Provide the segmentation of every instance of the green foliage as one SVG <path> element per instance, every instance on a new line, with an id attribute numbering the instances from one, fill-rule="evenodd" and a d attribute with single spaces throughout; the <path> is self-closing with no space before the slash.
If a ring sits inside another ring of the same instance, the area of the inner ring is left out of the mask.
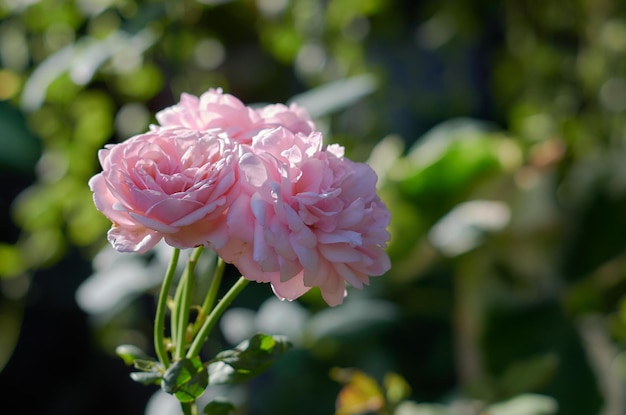
<path id="1" fill-rule="evenodd" d="M 146 385 L 160 385 L 164 376 L 164 368 L 159 363 L 152 359 L 145 360 L 143 359 L 133 359 L 133 366 L 141 372 L 132 372 L 130 375 L 131 379 L 139 383 Z"/>
<path id="2" fill-rule="evenodd" d="M 135 361 L 148 360 L 149 358 L 148 354 L 136 346 L 132 345 L 124 344 L 126 345 L 120 345 L 116 347 L 116 354 L 123 360 L 126 365 L 133 365 Z"/>
<path id="3" fill-rule="evenodd" d="M 232 415 L 235 411 L 235 406 L 231 403 L 219 398 L 212 401 L 204 407 L 203 413 L 207 415 Z"/>
<path id="4" fill-rule="evenodd" d="M 241 343 L 232 349 L 223 351 L 216 355 L 209 366 L 210 382 L 211 385 L 216 385 L 236 383 L 241 383 L 247 381 L 265 371 L 287 350 L 291 347 L 290 341 L 281 336 L 275 336 L 264 334 L 257 334 Z"/>
<path id="5" fill-rule="evenodd" d="M 267 370 L 286 351 L 293 346 L 283 336 L 275 336 L 259 333 L 234 348 L 220 352 L 207 363 L 198 357 L 177 359 L 166 368 L 139 348 L 133 345 L 121 345 L 116 348 L 116 353 L 127 365 L 131 365 L 140 371 L 131 373 L 131 377 L 134 381 L 147 385 L 160 385 L 163 391 L 174 396 L 182 403 L 189 403 L 196 402 L 205 392 L 209 385 L 226 385 L 246 382 Z M 205 408 L 203 413 L 217 415 L 227 415 L 235 409 L 231 403 L 218 399 L 209 403 Z"/>
<path id="6" fill-rule="evenodd" d="M 163 379 L 161 383 L 162 390 L 167 393 L 175 395 L 180 402 L 186 403 L 196 401 L 204 392 L 209 382 L 208 373 L 202 361 L 197 358 L 184 358 L 174 362 L 163 375 Z"/>

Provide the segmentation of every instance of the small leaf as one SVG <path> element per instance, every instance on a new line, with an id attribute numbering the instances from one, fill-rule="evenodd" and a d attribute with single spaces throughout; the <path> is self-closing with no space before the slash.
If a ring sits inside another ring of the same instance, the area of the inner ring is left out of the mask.
<path id="1" fill-rule="evenodd" d="M 185 403 L 194 401 L 201 396 L 208 385 L 208 373 L 201 360 L 194 358 L 190 359 L 184 358 L 173 363 L 168 369 L 163 376 L 163 381 L 161 384 L 163 391 L 170 394 L 174 394 L 179 401 Z"/>
<path id="2" fill-rule="evenodd" d="M 162 378 L 162 374 L 158 372 L 133 372 L 129 375 L 133 381 L 146 385 L 159 384 Z"/>
<path id="3" fill-rule="evenodd" d="M 210 381 L 211 385 L 238 383 L 246 381 L 258 375 L 270 367 L 278 357 L 291 347 L 291 343 L 282 336 L 274 336 L 263 334 L 258 334 L 249 339 L 239 344 L 235 348 L 218 353 L 209 367 Z"/>
<path id="4" fill-rule="evenodd" d="M 204 407 L 203 413 L 207 415 L 231 415 L 236 410 L 235 406 L 231 403 L 222 398 L 217 398 Z"/>
<path id="5" fill-rule="evenodd" d="M 142 372 L 134 372 L 130 374 L 131 379 L 132 379 L 136 382 L 141 383 L 145 385 L 158 384 L 160 383 L 163 376 L 164 370 L 161 364 L 153 360 L 135 359 L 132 363 L 135 368 Z"/>
<path id="6" fill-rule="evenodd" d="M 135 359 L 133 363 L 133 365 L 135 368 L 145 372 L 159 371 L 160 373 L 162 372 L 161 367 L 156 361 L 152 360 L 139 359 Z"/>
<path id="7" fill-rule="evenodd" d="M 128 344 L 118 346 L 115 350 L 116 354 L 123 359 L 124 363 L 129 366 L 133 364 L 135 360 L 139 359 L 148 360 L 152 360 L 143 350 L 136 346 Z"/>

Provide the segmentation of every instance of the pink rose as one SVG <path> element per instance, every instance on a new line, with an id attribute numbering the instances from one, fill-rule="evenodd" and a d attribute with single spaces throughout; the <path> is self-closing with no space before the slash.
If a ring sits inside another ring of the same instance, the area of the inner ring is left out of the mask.
<path id="1" fill-rule="evenodd" d="M 305 159 L 312 157 L 323 149 L 323 137 L 321 133 L 316 131 L 309 134 L 298 133 L 294 133 L 283 127 L 277 127 L 275 128 L 261 130 L 258 134 L 254 136 L 249 146 L 250 150 L 255 154 L 259 155 L 265 160 L 277 164 L 272 170 L 280 171 L 284 170 L 284 174 L 288 174 L 292 177 L 298 177 L 300 173 L 299 167 Z"/>
<path id="2" fill-rule="evenodd" d="M 272 183 L 284 183 L 286 178 L 296 178 L 301 176 L 300 166 L 304 160 L 314 156 L 323 149 L 322 136 L 320 132 L 314 132 L 308 135 L 293 133 L 289 130 L 281 127 L 270 129 L 264 129 L 254 136 L 250 145 L 241 145 L 240 166 L 240 182 L 241 194 L 230 209 L 235 212 L 228 216 L 232 220 L 243 223 L 248 222 L 251 226 L 232 226 L 230 248 L 244 242 L 251 249 L 253 245 L 251 229 L 255 218 L 249 215 L 250 198 L 257 192 L 268 194 L 272 191 Z"/>
<path id="3" fill-rule="evenodd" d="M 305 109 L 293 104 L 288 107 L 282 104 L 269 105 L 256 110 L 243 104 L 240 100 L 232 95 L 223 93 L 222 88 L 210 89 L 199 97 L 184 93 L 181 96 L 180 102 L 157 113 L 156 118 L 161 126 L 177 126 L 202 131 L 217 130 L 227 133 L 229 137 L 241 143 L 249 144 L 252 138 L 261 130 L 280 126 L 288 129 L 294 133 L 300 133 L 309 134 L 314 130 L 314 126 Z"/>
<path id="4" fill-rule="evenodd" d="M 162 128 L 138 135 L 118 144 L 106 146 L 98 155 L 103 171 L 90 179 L 89 185 L 94 194 L 94 201 L 97 208 L 112 221 L 113 225 L 108 234 L 108 239 L 117 250 L 127 252 L 145 252 L 151 248 L 163 237 L 169 245 L 180 248 L 189 248 L 201 245 L 222 247 L 228 238 L 224 215 L 227 208 L 237 196 L 237 152 L 234 144 L 224 137 L 197 131 L 177 128 Z"/>
<path id="5" fill-rule="evenodd" d="M 315 127 L 309 116 L 307 111 L 303 108 L 293 103 L 288 107 L 282 104 L 276 104 L 268 105 L 257 110 L 257 112 L 263 121 L 264 127 L 281 126 L 289 130 L 294 133 L 302 133 L 307 135 L 314 131 Z"/>
<path id="6" fill-rule="evenodd" d="M 376 194 L 376 174 L 369 166 L 343 158 L 343 148 L 331 145 L 326 151 L 321 151 L 303 159 L 297 167 L 298 176 L 294 177 L 284 162 L 282 170 L 276 170 L 271 156 L 264 157 L 261 153 L 246 157 L 254 162 L 242 163 L 242 172 L 251 169 L 258 173 L 265 164 L 267 173 L 260 175 L 267 179 L 263 186 L 249 186 L 231 207 L 227 216 L 232 239 L 218 253 L 227 261 L 234 263 L 246 278 L 256 281 L 270 283 L 278 297 L 294 300 L 312 287 L 319 287 L 325 301 L 332 306 L 340 304 L 346 294 L 345 283 L 360 288 L 369 283 L 369 277 L 383 274 L 390 269 L 390 262 L 385 250 L 389 235 L 386 229 L 390 218 L 388 210 Z"/>
<path id="7" fill-rule="evenodd" d="M 323 138 L 302 107 L 276 104 L 254 109 L 219 89 L 210 89 L 199 97 L 182 93 L 180 102 L 155 114 L 160 125 L 119 144 L 106 146 L 98 155 L 104 170 L 89 181 L 96 207 L 114 223 L 107 236 L 112 245 L 120 251 L 146 252 L 163 238 L 170 245 L 182 249 L 203 245 L 215 250 L 225 261 L 233 264 L 250 280 L 270 283 L 278 298 L 294 300 L 314 287 L 319 287 L 325 301 L 332 306 L 340 304 L 346 294 L 346 284 L 361 288 L 369 283 L 369 277 L 385 274 L 391 266 L 385 250 L 388 240 L 389 212 L 376 193 L 376 174 L 368 165 L 344 159 L 343 148 L 337 145 L 323 146 Z"/>
<path id="8" fill-rule="evenodd" d="M 221 88 L 217 89 L 210 89 L 199 97 L 183 93 L 179 103 L 156 113 L 156 118 L 161 126 L 178 126 L 200 131 L 219 130 L 226 133 L 232 138 L 247 141 L 257 131 L 261 118 L 252 108 L 246 106 L 237 98 L 229 94 L 224 94 Z"/>

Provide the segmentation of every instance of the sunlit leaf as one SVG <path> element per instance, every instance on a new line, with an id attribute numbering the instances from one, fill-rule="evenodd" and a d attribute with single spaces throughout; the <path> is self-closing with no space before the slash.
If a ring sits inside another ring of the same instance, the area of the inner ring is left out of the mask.
<path id="1" fill-rule="evenodd" d="M 488 177 L 510 171 L 521 163 L 521 155 L 519 146 L 498 133 L 488 124 L 466 119 L 454 119 L 438 125 L 421 138 L 417 142 L 410 150 L 406 158 L 396 164 L 389 174 L 398 182 L 398 187 L 402 194 L 417 205 L 422 212 L 427 213 L 430 220 L 435 220 L 467 197 L 475 186 Z"/>
<path id="2" fill-rule="evenodd" d="M 162 373 L 156 372 L 132 372 L 130 375 L 131 379 L 139 383 L 146 385 L 158 385 L 161 381 L 162 377 Z"/>
<path id="3" fill-rule="evenodd" d="M 150 360 L 150 357 L 143 350 L 138 347 L 134 345 L 127 344 L 123 344 L 116 347 L 115 351 L 117 355 L 123 359 L 124 363 L 128 365 L 132 365 L 137 360 Z"/>

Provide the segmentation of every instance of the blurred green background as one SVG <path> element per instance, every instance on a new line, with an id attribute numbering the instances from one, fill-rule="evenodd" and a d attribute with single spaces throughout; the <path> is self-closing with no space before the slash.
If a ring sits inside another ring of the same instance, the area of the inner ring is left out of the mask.
<path id="1" fill-rule="evenodd" d="M 150 350 L 151 327 L 162 256 L 117 255 L 108 250 L 105 235 L 110 223 L 94 208 L 86 181 L 99 170 L 97 149 L 147 130 L 157 111 L 176 102 L 183 91 L 196 95 L 218 86 L 249 104 L 295 101 L 307 107 L 329 143 L 341 143 L 351 159 L 369 162 L 379 173 L 380 193 L 392 213 L 390 254 L 394 268 L 363 291 L 351 289 L 344 305 L 329 310 L 314 291 L 295 303 L 276 303 L 267 285 L 250 286 L 224 318 L 223 333 L 210 341 L 216 351 L 255 329 L 288 333 L 297 346 L 267 373 L 249 384 L 221 392 L 238 402 L 240 414 L 334 414 L 376 414 L 510 414 L 623 415 L 626 407 L 626 4 L 617 0 L 477 1 L 349 0 L 0 0 L 0 227 L 0 385 L 3 413 L 15 404 L 28 414 L 166 414 L 153 388 L 133 383 L 114 349 L 119 343 L 133 343 Z M 335 368 L 352 368 L 382 386 L 385 404 L 367 398 L 380 394 Z M 344 382 L 352 386 L 352 400 L 345 398 Z"/>

